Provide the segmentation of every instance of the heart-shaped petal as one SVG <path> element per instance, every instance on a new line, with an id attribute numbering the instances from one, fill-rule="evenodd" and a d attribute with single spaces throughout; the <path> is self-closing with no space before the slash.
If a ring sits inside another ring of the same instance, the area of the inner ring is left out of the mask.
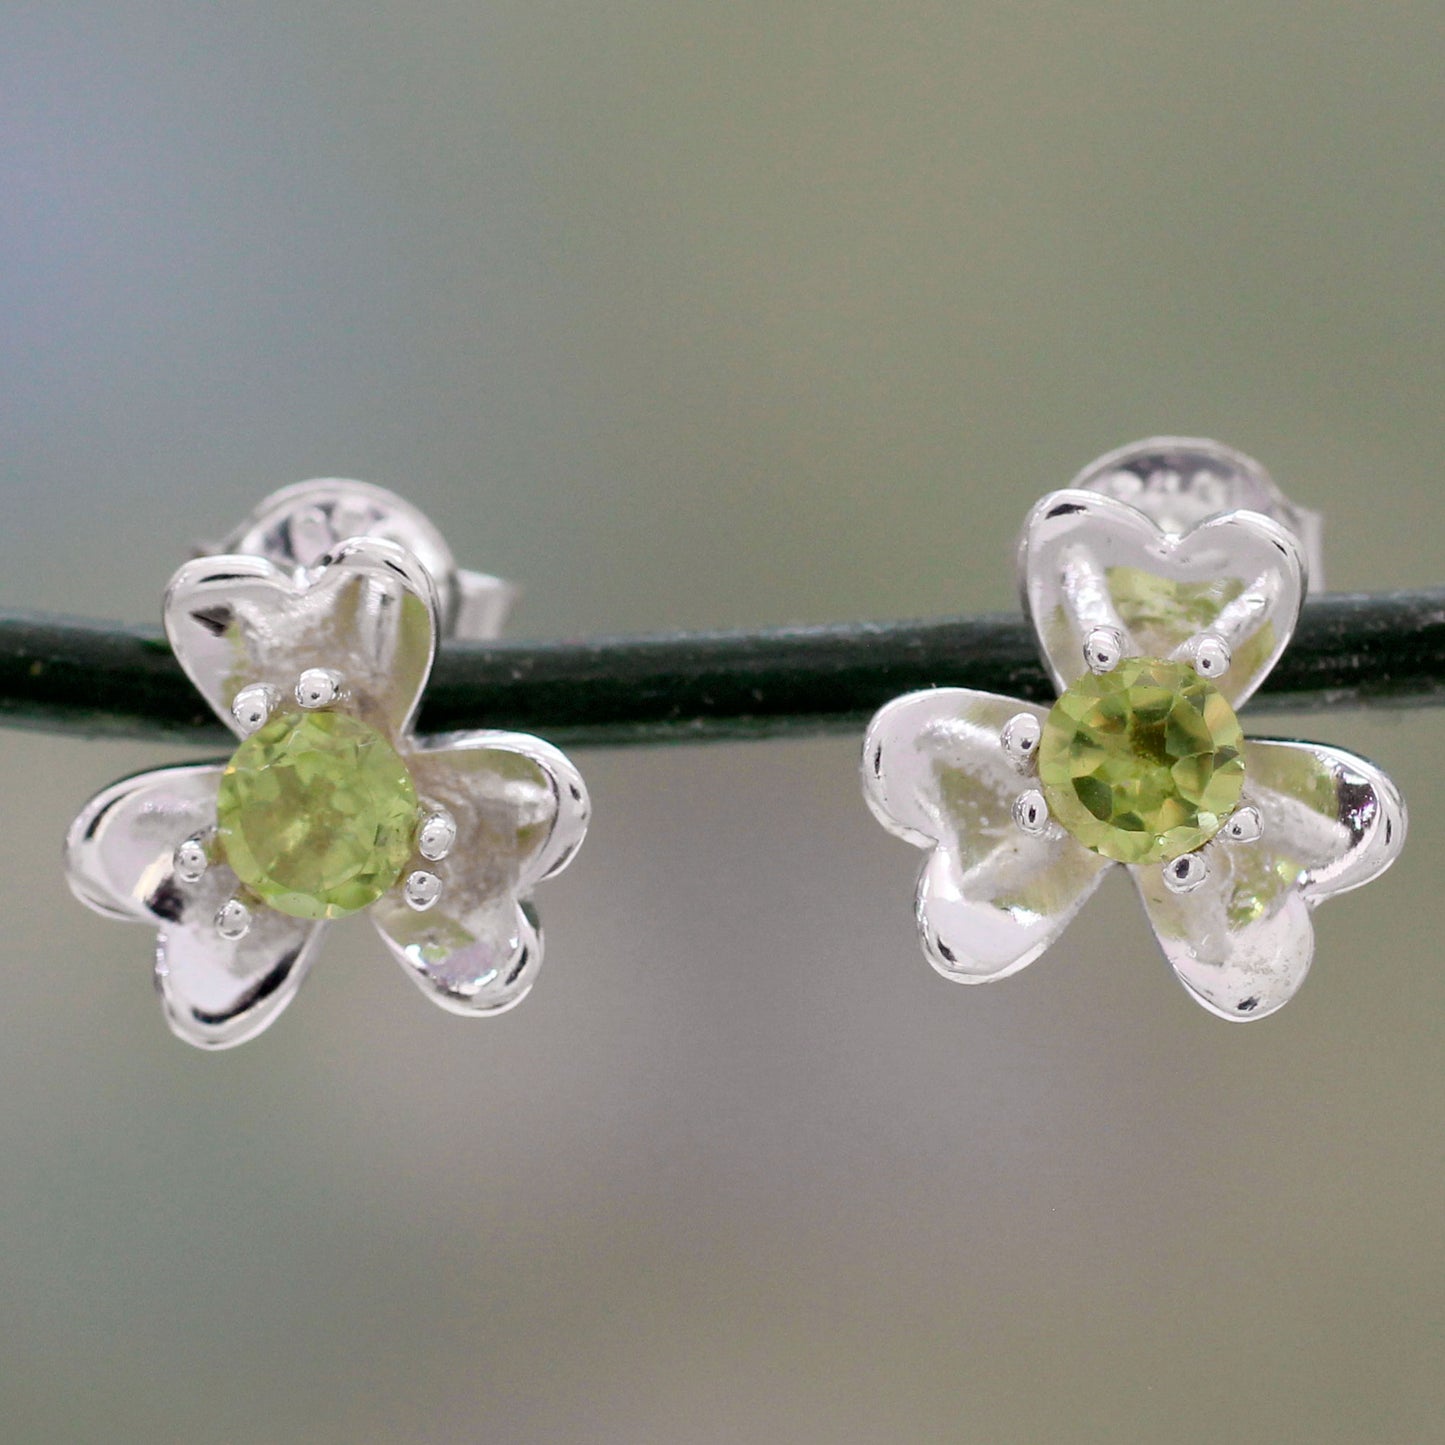
<path id="1" fill-rule="evenodd" d="M 185 565 L 173 576 L 164 601 L 164 624 L 173 648 L 192 681 L 227 725 L 240 732 L 231 714 L 231 704 L 242 687 L 269 684 L 284 698 L 291 695 L 301 672 L 315 667 L 338 671 L 349 697 L 348 709 L 392 736 L 409 726 L 428 678 L 435 654 L 437 607 L 432 580 L 424 567 L 396 544 L 373 538 L 353 538 L 342 544 L 318 569 L 290 578 L 265 559 L 239 555 L 202 558 Z"/>
<path id="2" fill-rule="evenodd" d="M 563 869 L 583 842 L 590 806 L 581 775 L 563 753 L 538 739 L 519 734 L 483 731 L 439 737 L 420 747 L 409 760 L 420 797 L 450 812 L 458 831 L 446 858 L 427 866 L 443 881 L 440 900 L 423 913 L 409 907 L 399 886 L 373 905 L 372 916 L 389 948 L 423 990 L 444 1008 L 470 1015 L 497 1013 L 518 1003 L 530 988 L 542 958 L 541 935 L 526 898 L 533 885 Z"/>
<path id="3" fill-rule="evenodd" d="M 231 892 L 221 878 L 208 879 L 191 895 L 194 905 L 175 923 L 161 929 L 157 944 L 155 976 L 166 1018 L 174 1033 L 188 1043 L 207 1049 L 226 1049 L 250 1040 L 266 1029 L 289 1003 L 309 970 L 322 935 L 322 925 L 258 908 L 246 936 L 237 941 L 224 940 L 215 930 L 215 913 Z"/>
<path id="4" fill-rule="evenodd" d="M 1253 740 L 1246 742 L 1246 801 L 1258 809 L 1263 825 L 1258 840 L 1232 843 L 1222 833 L 1205 849 L 1210 871 L 1203 885 L 1179 895 L 1166 888 L 1161 867 L 1135 869 L 1136 880 L 1159 941 L 1181 981 L 1204 1006 L 1225 1019 L 1248 1020 L 1263 1017 L 1284 1005 L 1305 979 L 1314 950 L 1310 909 L 1325 899 L 1368 882 L 1386 869 L 1402 848 L 1406 829 L 1405 805 L 1391 781 L 1373 765 L 1345 751 L 1318 744 Z"/>
<path id="5" fill-rule="evenodd" d="M 68 884 L 78 899 L 103 916 L 129 921 L 163 921 L 175 917 L 172 857 L 181 841 L 215 827 L 217 786 L 223 769 L 211 763 L 155 770 L 120 780 L 94 796 L 71 824 L 63 850 Z"/>
<path id="6" fill-rule="evenodd" d="M 1013 819 L 1014 801 L 1036 784 L 1012 760 L 1000 741 L 1004 726 L 1021 713 L 1041 723 L 1046 710 L 1005 697 L 966 689 L 941 688 L 900 696 L 881 709 L 871 723 L 864 743 L 863 782 L 868 803 L 885 828 L 915 845 L 932 849 L 917 888 L 917 917 L 925 954 L 941 973 L 960 982 L 981 982 L 1004 977 L 1034 960 L 1056 939 L 1111 865 L 1052 824 L 1039 834 L 1026 834 Z"/>
<path id="7" fill-rule="evenodd" d="M 1211 680 L 1237 709 L 1271 670 L 1292 635 L 1305 592 L 1304 555 L 1292 534 L 1263 514 L 1238 510 L 1211 518 L 1182 535 L 1166 532 L 1135 507 L 1092 491 L 1070 489 L 1049 494 L 1033 509 L 1026 524 L 1019 555 L 1024 597 L 1047 664 L 1061 692 L 1085 672 L 1084 643 L 1093 627 L 1116 627 L 1125 635 L 1125 655 L 1164 658 L 1182 654 L 1199 635 L 1212 632 L 1226 642 L 1232 655 L 1228 670 Z"/>
<path id="8" fill-rule="evenodd" d="M 203 1048 L 229 1048 L 259 1034 L 284 1007 L 299 986 L 313 955 L 320 926 L 257 909 L 248 933 L 240 940 L 222 939 L 215 927 L 216 912 L 236 889 L 236 877 L 224 865 L 214 864 L 197 883 L 177 879 L 172 861 L 179 843 L 214 826 L 219 766 L 199 765 L 154 771 L 115 783 L 93 798 L 70 827 L 65 852 L 68 882 L 79 900 L 108 917 L 160 925 L 155 970 L 168 1024 L 184 1040 Z"/>

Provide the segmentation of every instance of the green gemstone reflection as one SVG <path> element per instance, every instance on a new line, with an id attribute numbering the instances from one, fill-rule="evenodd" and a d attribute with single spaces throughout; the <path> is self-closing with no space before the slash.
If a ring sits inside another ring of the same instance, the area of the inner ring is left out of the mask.
<path id="1" fill-rule="evenodd" d="M 290 916 L 315 919 L 340 917 L 370 905 L 395 883 L 412 855 L 417 806 L 415 788 L 407 768 L 386 738 L 366 724 L 343 713 L 280 714 L 241 744 L 223 773 L 218 796 L 218 838 L 227 861 L 238 877 L 267 905 Z"/>
<path id="2" fill-rule="evenodd" d="M 1199 847 L 1210 839 L 1239 800 L 1244 780 L 1243 735 L 1234 712 L 1220 691 L 1185 663 L 1144 658 L 1126 660 L 1110 673 L 1081 676 L 1058 700 L 1045 722 L 1038 750 L 1038 774 L 1052 816 L 1087 847 L 1111 859 L 1129 863 L 1163 862 Z"/>

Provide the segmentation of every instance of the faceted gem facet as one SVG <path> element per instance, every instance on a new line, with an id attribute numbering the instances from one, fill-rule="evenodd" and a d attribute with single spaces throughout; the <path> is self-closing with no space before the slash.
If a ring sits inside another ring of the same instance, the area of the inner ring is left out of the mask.
<path id="1" fill-rule="evenodd" d="M 336 918 L 368 906 L 395 884 L 412 855 L 418 803 L 411 775 L 390 742 L 368 724 L 341 712 L 290 713 L 279 714 L 241 744 L 223 773 L 218 796 L 218 837 L 227 863 L 256 896 L 278 912 L 309 919 Z"/>
<path id="2" fill-rule="evenodd" d="M 1198 848 L 1212 837 L 1239 800 L 1244 780 L 1243 735 L 1234 711 L 1219 690 L 1186 663 L 1136 657 L 1103 674 L 1085 674 L 1064 692 L 1047 717 L 1038 749 L 1038 775 L 1052 816 L 1085 846 L 1109 858 L 1128 863 L 1162 862 Z"/>

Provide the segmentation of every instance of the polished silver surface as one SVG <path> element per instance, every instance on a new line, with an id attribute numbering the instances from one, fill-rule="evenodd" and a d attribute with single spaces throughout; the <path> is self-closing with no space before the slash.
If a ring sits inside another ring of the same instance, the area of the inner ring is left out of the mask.
<path id="1" fill-rule="evenodd" d="M 1012 717 L 1001 731 L 1000 742 L 1006 754 L 1021 772 L 1032 772 L 1035 766 L 1038 745 L 1042 734 L 1042 726 L 1038 717 L 1030 712 L 1021 712 Z"/>
<path id="2" fill-rule="evenodd" d="M 1107 670 L 1106 666 L 1095 667 L 1088 655 L 1091 648 L 1099 648 L 1101 656 L 1111 652 L 1115 659 L 1133 651 L 1133 645 L 1112 596 L 1108 576 L 1102 563 L 1089 549 L 1080 548 L 1073 550 L 1065 560 L 1059 575 L 1059 585 L 1067 600 L 1069 610 L 1085 640 L 1086 662 L 1097 671 Z"/>
<path id="3" fill-rule="evenodd" d="M 1238 707 L 1275 663 L 1293 631 L 1306 586 L 1303 549 L 1279 520 L 1300 516 L 1252 462 L 1214 444 L 1163 440 L 1123 449 L 1086 470 L 1074 488 L 1046 496 L 1029 515 L 1019 553 L 1023 596 L 1047 663 L 1061 691 L 1092 666 L 1118 664 L 1095 645 L 1119 638 L 1133 656 L 1189 658 Z M 945 975 L 969 983 L 1004 977 L 1038 957 L 1056 938 L 1111 864 L 1050 821 L 1041 794 L 1018 790 L 1020 758 L 1007 739 L 1025 716 L 1042 723 L 1045 711 L 1004 697 L 947 687 L 901 696 L 878 711 L 864 739 L 864 797 L 885 828 L 928 852 L 915 907 L 925 955 Z M 1314 942 L 1309 912 L 1320 901 L 1377 877 L 1399 853 L 1407 827 L 1404 805 L 1390 781 L 1372 765 L 1341 750 L 1314 744 L 1247 741 L 1244 802 L 1204 848 L 1162 864 L 1129 865 L 1164 953 L 1192 996 L 1219 1016 L 1240 1021 L 1265 1017 L 1292 996 L 1307 972 Z M 1231 509 L 1247 499 L 1268 505 L 1273 515 Z"/>
<path id="4" fill-rule="evenodd" d="M 1018 772 L 997 743 L 1002 726 L 1023 709 L 1042 721 L 1046 711 L 1006 697 L 964 689 L 940 688 L 905 695 L 884 706 L 872 721 L 864 743 L 863 776 L 865 799 L 885 829 L 929 852 L 916 893 L 916 915 L 925 955 L 939 972 L 961 982 L 981 982 L 1008 976 L 1042 954 L 1092 893 L 1103 875 L 1113 864 L 1083 848 L 1059 827 L 1031 836 L 1017 826 L 1013 809 L 1019 790 Z"/>
<path id="5" fill-rule="evenodd" d="M 419 869 L 411 872 L 407 877 L 403 886 L 403 894 L 406 904 L 417 912 L 423 912 L 432 907 L 440 898 L 443 887 L 442 881 L 433 871 Z"/>
<path id="6" fill-rule="evenodd" d="M 1084 660 L 1089 670 L 1097 674 L 1103 674 L 1114 670 L 1125 655 L 1128 644 L 1124 633 L 1119 628 L 1111 626 L 1097 626 L 1090 629 L 1083 643 Z"/>
<path id="7" fill-rule="evenodd" d="M 285 697 L 292 697 L 296 679 L 310 668 L 336 667 L 346 675 L 351 711 L 386 734 L 409 729 L 431 668 L 436 646 L 435 605 L 430 575 L 396 544 L 369 537 L 341 542 L 326 564 L 298 580 L 260 557 L 223 556 L 188 562 L 173 577 L 164 597 L 163 620 L 171 644 L 188 675 L 219 716 L 236 727 L 228 704 L 242 688 L 267 683 Z"/>
<path id="8" fill-rule="evenodd" d="M 456 820 L 446 809 L 434 808 L 422 821 L 417 834 L 417 850 L 422 857 L 430 861 L 439 861 L 447 857 L 455 842 L 457 834 Z"/>
<path id="9" fill-rule="evenodd" d="M 173 868 L 176 878 L 183 883 L 194 883 L 200 880 L 209 865 L 209 856 L 205 841 L 198 835 L 185 840 L 176 848 L 173 861 Z"/>
<path id="10" fill-rule="evenodd" d="M 343 695 L 344 681 L 342 675 L 334 669 L 324 668 L 307 668 L 296 681 L 294 693 L 297 704 L 304 709 L 313 710 L 328 707 L 334 703 Z"/>
<path id="11" fill-rule="evenodd" d="M 166 592 L 163 621 L 184 669 L 220 716 L 243 738 L 287 696 L 305 707 L 342 706 L 384 733 L 406 762 L 426 809 L 418 828 L 417 851 L 430 863 L 446 858 L 445 873 L 417 867 L 372 907 L 372 917 L 393 955 L 433 1000 L 451 1011 L 475 1016 L 498 1012 L 519 1002 L 536 978 L 543 951 L 540 930 L 528 896 L 532 886 L 563 868 L 581 844 L 588 821 L 587 792 L 575 767 L 554 747 L 524 735 L 482 732 L 417 741 L 410 730 L 435 655 L 438 611 L 434 573 L 395 541 L 377 536 L 335 537 L 347 525 L 405 533 L 415 509 L 379 514 L 375 488 L 349 498 L 342 483 L 326 483 L 324 497 L 305 487 L 262 504 L 269 522 L 241 537 L 265 546 L 269 556 L 228 555 L 198 559 L 179 569 Z M 214 830 L 219 766 L 163 770 L 107 788 L 82 811 L 67 839 L 67 874 L 76 897 L 107 916 L 161 924 L 156 973 L 171 1028 L 188 1041 L 210 1049 L 238 1044 L 262 1031 L 289 1001 L 310 963 L 321 925 L 277 914 L 241 887 L 230 867 L 211 859 L 202 841 Z M 446 559 L 432 549 L 431 562 L 441 570 Z"/>
<path id="12" fill-rule="evenodd" d="M 258 682 L 246 688 L 241 689 L 231 703 L 231 716 L 241 737 L 248 737 L 262 729 L 280 701 L 280 695 L 270 683 Z"/>
<path id="13" fill-rule="evenodd" d="M 1310 911 L 1324 900 L 1369 882 L 1395 861 L 1405 840 L 1407 818 L 1402 798 L 1389 779 L 1372 764 L 1342 750 L 1311 743 L 1250 740 L 1246 742 L 1247 788 L 1264 826 L 1258 841 L 1207 845 L 1212 871 L 1204 886 L 1182 897 L 1167 889 L 1158 867 L 1133 870 L 1156 934 L 1177 975 L 1197 1000 L 1222 1018 L 1241 1021 L 1267 1016 L 1291 998 L 1307 974 L 1315 945 Z"/>
<path id="14" fill-rule="evenodd" d="M 1212 439 L 1160 436 L 1125 445 L 1093 461 L 1070 482 L 1070 489 L 1089 490 L 1129 504 L 1149 516 L 1162 530 L 1179 535 L 1220 514 L 1243 510 L 1266 516 L 1298 540 L 1308 564 L 1310 583 L 1317 590 L 1323 589 L 1322 522 L 1321 515 L 1290 500 L 1257 461 Z"/>
<path id="15" fill-rule="evenodd" d="M 222 904 L 216 915 L 215 924 L 217 933 L 225 940 L 234 942 L 244 938 L 250 929 L 253 919 L 250 908 L 239 898 L 231 898 Z"/>
<path id="16" fill-rule="evenodd" d="M 106 917 L 158 926 L 154 973 L 166 1020 L 177 1036 L 201 1048 L 227 1048 L 258 1035 L 290 1001 L 311 963 L 321 926 L 262 910 L 243 939 L 227 940 L 216 931 L 216 914 L 237 892 L 236 876 L 222 863 L 214 864 L 192 884 L 175 876 L 174 860 L 178 841 L 198 835 L 214 824 L 216 791 L 222 769 L 214 765 L 193 765 L 153 771 L 117 782 L 93 797 L 72 824 L 65 845 L 66 878 L 77 899 Z"/>
<path id="17" fill-rule="evenodd" d="M 96 794 L 72 823 L 65 842 L 66 879 L 78 899 L 96 911 L 120 920 L 174 919 L 188 894 L 176 891 L 175 858 L 181 843 L 201 837 L 215 822 L 214 800 L 222 769 L 218 765 L 202 764 L 158 770 L 122 780 Z"/>
<path id="18" fill-rule="evenodd" d="M 315 479 L 284 487 L 266 497 L 213 551 L 219 554 L 242 554 L 267 558 L 291 576 L 314 569 L 343 542 L 361 536 L 391 541 L 413 556 L 432 578 L 439 604 L 439 628 L 441 636 L 480 641 L 498 637 L 517 593 L 514 586 L 492 575 L 459 569 L 441 533 L 419 509 L 388 489 L 350 479 Z"/>
<path id="19" fill-rule="evenodd" d="M 1022 794 L 1015 802 L 1013 809 L 1014 821 L 1023 832 L 1032 836 L 1042 835 L 1050 826 L 1050 817 L 1047 802 L 1042 792 L 1038 790 L 1029 790 Z"/>
<path id="20" fill-rule="evenodd" d="M 264 725 L 279 703 L 280 695 L 275 687 L 268 684 L 254 684 L 242 688 L 236 695 L 231 705 L 230 712 L 236 728 L 244 738 L 257 731 Z"/>
<path id="21" fill-rule="evenodd" d="M 542 951 L 540 928 L 527 900 L 533 886 L 563 869 L 580 846 L 588 825 L 590 804 L 580 773 L 561 751 L 538 739 L 520 734 L 478 731 L 422 740 L 408 760 L 420 794 L 443 805 L 456 823 L 456 843 L 447 861 L 445 893 L 424 915 L 409 907 L 399 887 L 374 904 L 371 915 L 391 951 L 423 991 L 444 1007 L 462 1014 L 496 1014 L 519 1003 L 534 983 Z"/>
<path id="22" fill-rule="evenodd" d="M 1164 884 L 1172 893 L 1179 894 L 1189 893 L 1203 885 L 1209 876 L 1209 864 L 1202 851 L 1182 855 L 1169 861 L 1160 867 Z"/>
<path id="23" fill-rule="evenodd" d="M 1263 829 L 1262 819 L 1259 809 L 1252 805 L 1241 805 L 1231 814 L 1222 827 L 1221 833 L 1228 841 L 1243 842 L 1253 842 L 1261 836 Z"/>
<path id="24" fill-rule="evenodd" d="M 1226 674 L 1232 664 L 1232 655 L 1229 647 L 1219 635 L 1211 632 L 1202 635 L 1195 640 L 1192 649 L 1192 664 L 1198 674 L 1207 679 L 1213 679 Z"/>
<path id="25" fill-rule="evenodd" d="M 1061 691 L 1085 671 L 1084 645 L 1095 623 L 1089 613 L 1078 613 L 1076 596 L 1063 582 L 1070 570 L 1086 563 L 1089 571 L 1103 576 L 1129 639 L 1129 655 L 1169 659 L 1192 645 L 1200 633 L 1219 631 L 1219 620 L 1230 605 L 1248 599 L 1225 623 L 1240 635 L 1230 639 L 1232 658 L 1228 671 L 1211 679 L 1236 709 L 1243 704 L 1270 671 L 1292 635 L 1305 591 L 1304 559 L 1294 538 L 1268 517 L 1247 511 L 1211 517 L 1184 534 L 1163 531 L 1137 507 L 1091 491 L 1068 490 L 1048 494 L 1029 514 L 1020 548 L 1020 586 L 1047 665 Z"/>

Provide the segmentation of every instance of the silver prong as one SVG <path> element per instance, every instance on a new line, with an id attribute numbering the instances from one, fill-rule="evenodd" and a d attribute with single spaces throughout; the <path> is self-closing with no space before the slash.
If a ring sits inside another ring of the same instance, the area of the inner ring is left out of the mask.
<path id="1" fill-rule="evenodd" d="M 250 929 L 252 918 L 249 908 L 237 898 L 232 898 L 222 905 L 217 913 L 215 921 L 216 930 L 221 937 L 229 941 L 236 941 L 244 937 Z"/>
<path id="2" fill-rule="evenodd" d="M 1063 603 L 1082 639 L 1086 661 L 1088 660 L 1090 639 L 1098 632 L 1110 636 L 1113 654 L 1116 660 L 1133 652 L 1128 632 L 1114 602 L 1105 566 L 1085 547 L 1072 548 L 1064 561 L 1060 582 Z M 1089 666 L 1095 671 L 1109 671 L 1090 662 Z"/>
<path id="3" fill-rule="evenodd" d="M 236 694 L 231 707 L 232 715 L 244 735 L 249 736 L 264 726 L 279 703 L 280 699 L 277 689 L 267 684 L 253 684 L 242 689 Z"/>
<path id="4" fill-rule="evenodd" d="M 340 674 L 334 670 L 322 668 L 311 668 L 302 672 L 295 688 L 296 700 L 301 707 L 310 710 L 323 708 L 335 702 L 342 693 L 342 679 Z"/>
<path id="5" fill-rule="evenodd" d="M 1232 665 L 1232 652 L 1256 633 L 1268 615 L 1278 588 L 1277 581 L 1262 575 L 1219 611 L 1206 631 L 1189 638 L 1171 653 L 1171 659 L 1189 662 L 1202 678 L 1215 679 L 1225 674 Z"/>
<path id="6" fill-rule="evenodd" d="M 1163 880 L 1168 889 L 1177 894 L 1185 894 L 1198 888 L 1208 879 L 1209 865 L 1202 853 L 1195 852 L 1184 854 L 1163 864 Z"/>
<path id="7" fill-rule="evenodd" d="M 1084 640 L 1083 651 L 1086 664 L 1094 674 L 1108 673 L 1116 668 L 1123 657 L 1126 643 L 1123 633 L 1117 628 L 1106 626 L 1092 628 Z"/>
<path id="8" fill-rule="evenodd" d="M 1049 825 L 1050 817 L 1047 803 L 1042 793 L 1037 790 L 1029 790 L 1020 795 L 1013 805 L 1013 817 L 1018 827 L 1028 835 L 1037 836 L 1043 833 Z"/>
<path id="9" fill-rule="evenodd" d="M 1236 597 L 1222 608 L 1213 621 L 1210 632 L 1231 647 L 1240 645 L 1257 630 L 1267 613 L 1277 588 L 1277 582 L 1270 576 L 1262 576 L 1257 578 Z"/>
<path id="10" fill-rule="evenodd" d="M 1033 713 L 1021 712 L 1012 717 L 1005 725 L 1000 734 L 1000 743 L 1005 753 L 1019 770 L 1026 772 L 1032 768 L 1041 734 L 1041 725 L 1038 718 Z"/>
<path id="11" fill-rule="evenodd" d="M 173 856 L 173 873 L 179 881 L 189 884 L 197 883 L 204 875 L 209 865 L 209 857 L 204 838 L 199 835 L 193 835 L 182 842 L 176 849 Z"/>
<path id="12" fill-rule="evenodd" d="M 1256 840 L 1262 835 L 1263 829 L 1262 817 L 1258 809 L 1250 804 L 1237 808 L 1227 819 L 1222 830 L 1226 838 L 1235 842 L 1251 842 Z"/>
<path id="13" fill-rule="evenodd" d="M 1232 661 L 1231 651 L 1224 639 L 1213 633 L 1205 633 L 1195 640 L 1192 651 L 1192 664 L 1198 675 L 1206 679 L 1213 679 L 1223 676 L 1230 668 Z"/>
<path id="14" fill-rule="evenodd" d="M 451 813 L 444 808 L 436 807 L 428 811 L 417 831 L 417 848 L 422 857 L 430 861 L 438 861 L 446 857 L 454 844 L 457 834 L 457 825 Z"/>
<path id="15" fill-rule="evenodd" d="M 413 909 L 419 912 L 427 910 L 436 903 L 442 891 L 442 880 L 434 873 L 424 870 L 415 870 L 406 879 L 403 890 L 405 901 Z"/>

